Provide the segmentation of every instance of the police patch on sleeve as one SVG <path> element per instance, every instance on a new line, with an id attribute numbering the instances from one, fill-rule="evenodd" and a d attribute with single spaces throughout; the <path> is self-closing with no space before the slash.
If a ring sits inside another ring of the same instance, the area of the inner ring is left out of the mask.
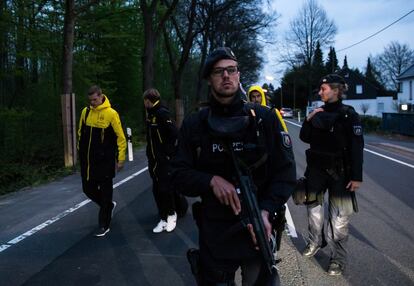
<path id="1" fill-rule="evenodd" d="M 362 126 L 360 125 L 354 125 L 353 128 L 354 135 L 358 136 L 362 135 Z"/>
<path id="2" fill-rule="evenodd" d="M 287 132 L 283 132 L 283 131 L 281 132 L 282 138 L 282 142 L 283 146 L 287 148 L 291 148 L 292 146 L 292 142 L 290 136 Z"/>

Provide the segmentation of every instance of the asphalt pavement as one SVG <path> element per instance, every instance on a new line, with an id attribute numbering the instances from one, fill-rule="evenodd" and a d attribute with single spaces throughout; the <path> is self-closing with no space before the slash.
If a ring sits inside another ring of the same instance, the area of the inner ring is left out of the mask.
<path id="1" fill-rule="evenodd" d="M 152 234 L 152 229 L 158 221 L 155 204 L 151 192 L 151 181 L 147 172 L 145 155 L 142 150 L 135 153 L 135 161 L 128 163 L 115 179 L 114 200 L 118 202 L 110 232 L 103 238 L 92 237 L 96 229 L 98 208 L 82 194 L 79 173 L 42 186 L 23 190 L 0 197 L 0 285 L 195 285 L 185 255 L 187 249 L 197 245 L 197 232 L 191 213 L 179 220 L 176 230 L 171 233 Z M 349 264 L 343 276 L 330 278 L 325 272 L 329 259 L 329 250 L 325 248 L 310 260 L 302 257 L 301 252 L 305 246 L 306 230 L 306 211 L 304 207 L 288 203 L 292 221 L 283 238 L 282 249 L 278 255 L 282 259 L 279 268 L 283 285 L 414 285 L 414 225 L 412 221 L 414 214 L 414 143 L 406 140 L 373 136 L 366 136 L 366 150 L 364 154 L 364 184 L 357 194 L 360 212 L 354 215 L 351 221 L 349 244 Z M 305 166 L 304 152 L 307 146 L 298 139 L 299 125 L 293 120 L 289 120 L 288 127 L 293 140 L 298 176 L 303 174 Z"/>

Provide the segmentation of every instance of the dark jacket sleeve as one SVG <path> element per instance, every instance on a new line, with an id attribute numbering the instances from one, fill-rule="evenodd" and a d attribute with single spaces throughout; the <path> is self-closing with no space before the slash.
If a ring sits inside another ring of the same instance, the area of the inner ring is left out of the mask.
<path id="1" fill-rule="evenodd" d="M 296 182 L 296 169 L 292 147 L 292 142 L 290 136 L 287 132 L 284 132 L 279 122 L 273 112 L 267 113 L 265 120 L 265 130 L 267 145 L 269 148 L 269 164 L 270 162 L 269 182 L 268 186 L 263 195 L 259 199 L 259 204 L 261 208 L 273 213 L 282 207 L 287 201 L 291 195 Z"/>
<path id="2" fill-rule="evenodd" d="M 179 131 L 178 140 L 178 146 L 176 155 L 173 158 L 171 162 L 172 172 L 172 182 L 177 189 L 182 193 L 187 196 L 193 197 L 200 196 L 204 193 L 211 191 L 210 184 L 213 175 L 196 170 L 197 152 L 197 147 L 194 143 L 194 137 L 196 137 L 194 130 L 197 128 L 197 114 L 193 114 L 183 122 L 182 126 Z"/>
<path id="3" fill-rule="evenodd" d="M 167 156 L 171 158 L 175 153 L 176 152 L 177 142 L 178 130 L 170 116 L 169 112 L 166 110 L 160 110 L 160 111 L 157 115 L 159 122 L 158 120 L 160 127 L 161 137 L 164 142 L 162 142 L 164 151 Z"/>
<path id="4" fill-rule="evenodd" d="M 310 143 L 312 128 L 312 126 L 310 122 L 305 118 L 304 122 L 303 123 L 300 131 L 300 135 L 299 136 L 302 141 L 306 143 Z"/>
<path id="5" fill-rule="evenodd" d="M 359 115 L 353 110 L 350 115 L 351 126 L 352 130 L 350 130 L 351 137 L 350 141 L 351 173 L 350 179 L 356 181 L 362 181 L 362 177 L 363 171 L 362 167 L 363 165 L 363 156 L 364 142 L 362 125 L 360 119 Z"/>

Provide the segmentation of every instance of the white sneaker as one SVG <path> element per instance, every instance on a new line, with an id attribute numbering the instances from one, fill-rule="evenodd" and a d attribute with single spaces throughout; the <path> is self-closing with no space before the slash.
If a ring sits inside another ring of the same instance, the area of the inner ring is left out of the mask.
<path id="1" fill-rule="evenodd" d="M 167 222 L 166 231 L 169 232 L 173 231 L 175 229 L 176 225 L 177 217 L 177 213 L 176 215 L 175 211 L 173 215 L 169 215 L 167 218 Z"/>
<path id="2" fill-rule="evenodd" d="M 160 220 L 156 227 L 153 230 L 154 233 L 160 233 L 165 230 L 166 230 L 167 226 L 167 222 L 164 220 Z"/>

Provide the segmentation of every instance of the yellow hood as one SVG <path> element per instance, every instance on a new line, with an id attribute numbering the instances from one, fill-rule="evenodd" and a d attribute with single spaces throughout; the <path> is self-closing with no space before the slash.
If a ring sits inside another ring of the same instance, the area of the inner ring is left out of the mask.
<path id="1" fill-rule="evenodd" d="M 94 108 L 95 107 L 90 106 L 90 108 L 94 110 L 99 111 L 106 108 L 110 108 L 111 106 L 109 99 L 103 94 L 104 99 L 103 103 L 98 106 Z"/>
<path id="2" fill-rule="evenodd" d="M 250 102 L 250 93 L 253 91 L 258 91 L 261 95 L 262 100 L 261 103 L 262 106 L 267 106 L 266 98 L 263 90 L 260 86 L 256 85 L 252 86 L 251 86 L 248 91 L 248 99 Z"/>

